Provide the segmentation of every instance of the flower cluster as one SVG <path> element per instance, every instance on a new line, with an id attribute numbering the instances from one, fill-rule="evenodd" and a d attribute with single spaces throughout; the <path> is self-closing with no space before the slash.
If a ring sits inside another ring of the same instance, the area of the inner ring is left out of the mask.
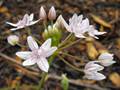
<path id="1" fill-rule="evenodd" d="M 9 30 L 13 31 L 27 27 L 35 24 L 41 20 L 45 22 L 43 22 L 45 25 L 46 23 L 44 32 L 42 34 L 43 37 L 46 41 L 39 47 L 37 43 L 32 36 L 28 36 L 27 39 L 28 45 L 31 50 L 32 51 L 21 51 L 16 53 L 17 56 L 20 57 L 26 61 L 23 62 L 23 66 L 27 66 L 37 64 L 40 69 L 45 72 L 48 72 L 49 68 L 49 64 L 47 60 L 47 58 L 53 54 L 57 49 L 56 45 L 57 46 L 59 46 L 61 39 L 61 29 L 65 29 L 69 32 L 74 34 L 75 37 L 80 38 L 86 38 L 91 37 L 97 39 L 98 39 L 97 35 L 101 35 L 107 33 L 105 32 L 99 32 L 99 31 L 95 29 L 93 25 L 90 25 L 90 22 L 88 18 L 84 18 L 83 15 L 79 15 L 75 14 L 69 19 L 69 23 L 68 24 L 62 16 L 63 15 L 59 15 L 55 23 L 52 22 L 56 19 L 56 12 L 54 7 L 52 6 L 47 15 L 45 9 L 41 6 L 39 14 L 39 19 L 34 21 L 34 15 L 33 13 L 29 15 L 27 14 L 24 15 L 23 19 L 19 20 L 16 24 L 9 22 L 6 23 L 10 25 L 14 27 L 16 27 Z M 102 80 L 106 78 L 106 76 L 105 76 L 98 71 L 100 71 L 104 69 L 104 67 L 112 65 L 112 64 L 116 62 L 113 59 L 113 54 L 107 53 L 103 53 L 97 58 L 99 59 L 95 61 L 91 61 L 87 63 L 84 70 L 85 76 L 86 78 L 96 80 Z M 15 35 L 12 35 L 7 38 L 9 44 L 14 45 L 18 44 L 20 38 Z M 47 21 L 47 17 L 50 21 L 52 21 L 50 26 L 48 22 Z M 65 40 L 67 40 L 66 38 Z"/>
<path id="2" fill-rule="evenodd" d="M 116 62 L 113 60 L 113 54 L 107 53 L 102 53 L 98 58 L 98 60 L 96 61 L 91 61 L 87 63 L 84 70 L 85 76 L 84 77 L 89 79 L 98 80 L 102 80 L 106 78 L 107 77 L 102 74 L 97 71 L 100 71 L 104 69 L 103 65 L 104 66 L 109 66 L 113 64 L 114 63 Z M 100 64 L 102 65 L 99 65 Z"/>

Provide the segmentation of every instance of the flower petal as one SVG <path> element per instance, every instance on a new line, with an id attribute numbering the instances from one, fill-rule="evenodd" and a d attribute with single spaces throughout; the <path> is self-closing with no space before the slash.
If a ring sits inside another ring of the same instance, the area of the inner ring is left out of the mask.
<path id="1" fill-rule="evenodd" d="M 51 39 L 50 38 L 46 40 L 41 46 L 42 49 L 44 50 L 48 50 L 51 46 Z"/>
<path id="2" fill-rule="evenodd" d="M 45 72 L 48 72 L 49 66 L 48 62 L 46 58 L 41 58 L 39 59 L 38 59 L 37 63 L 40 69 Z"/>
<path id="3" fill-rule="evenodd" d="M 24 59 L 28 59 L 31 53 L 32 52 L 26 51 L 20 51 L 22 52 L 17 52 L 16 55 L 21 58 Z"/>
<path id="4" fill-rule="evenodd" d="M 24 28 L 24 26 L 19 27 L 10 29 L 12 31 L 13 31 Z"/>
<path id="5" fill-rule="evenodd" d="M 26 60 L 22 63 L 23 65 L 24 66 L 28 66 L 33 65 L 37 62 L 35 61 L 37 60 L 30 58 Z"/>
<path id="6" fill-rule="evenodd" d="M 47 57 L 51 56 L 57 49 L 57 47 L 52 47 L 47 51 L 46 56 Z"/>
<path id="7" fill-rule="evenodd" d="M 71 29 L 65 20 L 62 16 L 63 15 L 59 15 L 54 25 L 59 28 L 63 28 L 62 29 L 64 28 L 70 32 L 72 32 Z"/>
<path id="8" fill-rule="evenodd" d="M 31 37 L 33 36 L 28 36 L 27 39 L 28 44 L 30 49 L 33 50 L 35 50 L 39 48 L 37 42 Z"/>
<path id="9" fill-rule="evenodd" d="M 33 21 L 34 16 L 33 12 L 31 15 L 30 13 L 29 20 L 29 21 Z"/>
<path id="10" fill-rule="evenodd" d="M 24 26 L 28 24 L 29 23 L 28 19 L 29 21 L 29 15 L 27 14 L 26 13 L 21 21 L 20 26 Z"/>
<path id="11" fill-rule="evenodd" d="M 87 73 L 84 77 L 88 79 L 96 80 L 100 81 L 98 80 L 102 80 L 106 78 L 107 77 L 102 74 L 97 72 L 93 72 L 95 73 L 88 74 Z"/>
<path id="12" fill-rule="evenodd" d="M 85 65 L 85 70 L 86 72 L 91 72 L 91 71 L 100 71 L 104 69 L 104 67 L 100 65 L 94 63 L 98 61 L 91 61 L 89 62 Z M 98 62 L 99 62 L 99 61 Z"/>
<path id="13" fill-rule="evenodd" d="M 116 61 L 108 59 L 104 60 L 98 60 L 100 61 L 100 65 L 101 64 L 104 66 L 109 66 L 115 63 L 116 63 Z"/>
<path id="14" fill-rule="evenodd" d="M 17 27 L 17 24 L 16 24 L 9 22 L 5 22 L 8 24 L 12 26 Z"/>
<path id="15" fill-rule="evenodd" d="M 33 21 L 32 21 L 27 25 L 30 26 L 36 24 L 38 21 L 39 23 L 40 18 L 39 20 Z"/>
<path id="16" fill-rule="evenodd" d="M 108 53 L 104 53 L 102 54 L 97 58 L 100 60 L 113 60 L 113 54 Z"/>
<path id="17" fill-rule="evenodd" d="M 88 28 L 89 26 L 89 21 L 87 17 L 86 19 L 84 19 L 81 23 L 81 28 Z"/>

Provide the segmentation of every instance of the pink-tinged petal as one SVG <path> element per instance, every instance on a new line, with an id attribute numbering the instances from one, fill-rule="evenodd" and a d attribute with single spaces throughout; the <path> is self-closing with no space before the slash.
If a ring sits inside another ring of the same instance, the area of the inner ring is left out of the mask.
<path id="1" fill-rule="evenodd" d="M 20 26 L 20 27 L 9 29 L 12 31 L 16 31 L 16 30 L 24 28 L 24 26 Z"/>
<path id="2" fill-rule="evenodd" d="M 84 19 L 81 23 L 81 28 L 86 27 L 86 28 L 89 27 L 89 21 L 87 17 L 86 19 Z"/>
<path id="3" fill-rule="evenodd" d="M 29 20 L 29 21 L 33 21 L 34 17 L 34 16 L 33 12 L 31 15 L 30 13 Z"/>
<path id="4" fill-rule="evenodd" d="M 46 40 L 41 46 L 42 49 L 44 50 L 48 50 L 51 46 L 51 42 L 52 42 L 50 38 Z"/>
<path id="5" fill-rule="evenodd" d="M 107 53 L 103 53 L 97 58 L 100 60 L 113 60 L 113 54 Z"/>
<path id="6" fill-rule="evenodd" d="M 70 32 L 72 32 L 71 29 L 67 23 L 62 16 L 63 15 L 59 15 L 59 16 L 56 21 L 55 26 L 59 28 L 61 28 L 61 27 L 66 29 Z"/>
<path id="7" fill-rule="evenodd" d="M 6 22 L 6 24 L 8 24 L 14 27 L 18 27 L 16 26 L 18 25 L 10 22 Z"/>
<path id="8" fill-rule="evenodd" d="M 47 16 L 46 12 L 43 6 L 41 6 L 39 14 L 39 18 L 43 20 L 44 20 L 48 17 Z"/>
<path id="9" fill-rule="evenodd" d="M 56 11 L 54 7 L 55 6 L 52 6 L 49 11 L 48 14 L 48 19 L 51 20 L 55 20 L 56 18 Z"/>
<path id="10" fill-rule="evenodd" d="M 75 36 L 79 38 L 87 38 L 85 36 L 81 34 L 75 33 Z"/>
<path id="11" fill-rule="evenodd" d="M 16 55 L 21 58 L 24 59 L 28 59 L 31 53 L 32 52 L 26 51 L 20 51 L 22 52 L 17 52 Z"/>
<path id="12" fill-rule="evenodd" d="M 83 18 L 83 15 L 79 15 L 78 18 L 79 23 L 81 23 Z"/>
<path id="13" fill-rule="evenodd" d="M 31 37 L 33 36 L 28 36 L 27 39 L 28 44 L 30 49 L 33 50 L 35 50 L 39 48 L 37 42 Z"/>
<path id="14" fill-rule="evenodd" d="M 75 23 L 76 25 L 77 21 L 77 17 L 78 17 L 76 13 L 74 14 L 73 14 L 72 18 L 69 19 L 69 24 L 74 24 Z"/>
<path id="15" fill-rule="evenodd" d="M 106 78 L 107 77 L 102 74 L 97 72 L 93 72 L 95 73 L 88 74 L 87 73 L 84 77 L 88 79 L 96 80 L 100 81 L 98 80 L 102 80 Z"/>
<path id="16" fill-rule="evenodd" d="M 49 66 L 48 62 L 46 58 L 41 58 L 37 60 L 37 64 L 40 69 L 45 72 L 48 72 Z"/>
<path id="17" fill-rule="evenodd" d="M 29 22 L 29 15 L 27 14 L 26 13 L 21 21 L 21 25 L 19 26 L 24 26 L 28 24 Z"/>
<path id="18" fill-rule="evenodd" d="M 48 57 L 52 55 L 57 49 L 57 47 L 51 47 L 46 53 L 46 57 Z"/>
<path id="19" fill-rule="evenodd" d="M 26 60 L 22 63 L 23 66 L 27 66 L 34 65 L 36 62 L 36 60 L 32 58 L 30 58 Z"/>
<path id="20" fill-rule="evenodd" d="M 38 20 L 34 21 L 33 21 L 28 24 L 28 26 L 30 26 L 35 24 L 40 21 Z"/>
<path id="21" fill-rule="evenodd" d="M 100 65 L 94 63 L 96 62 L 100 62 L 98 61 L 92 61 L 88 62 L 85 66 L 85 71 L 89 71 L 87 72 L 94 71 L 100 71 L 104 69 L 104 67 Z"/>
<path id="22" fill-rule="evenodd" d="M 116 61 L 108 59 L 104 59 L 106 60 L 98 60 L 100 61 L 100 65 L 101 64 L 104 66 L 109 66 L 115 63 L 116 63 Z"/>

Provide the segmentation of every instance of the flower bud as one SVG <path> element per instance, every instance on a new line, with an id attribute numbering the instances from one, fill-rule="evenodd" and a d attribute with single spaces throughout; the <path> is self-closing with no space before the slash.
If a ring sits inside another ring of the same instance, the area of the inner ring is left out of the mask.
<path id="1" fill-rule="evenodd" d="M 54 24 L 53 26 L 50 25 L 49 24 L 47 30 L 46 28 L 42 35 L 44 39 L 51 38 L 52 38 L 52 45 L 58 45 L 60 41 L 61 37 L 61 32 L 57 27 L 56 28 Z"/>
<path id="2" fill-rule="evenodd" d="M 39 14 L 39 18 L 43 20 L 46 20 L 47 16 L 45 10 L 43 6 L 41 6 Z"/>
<path id="3" fill-rule="evenodd" d="M 102 64 L 104 66 L 109 66 L 115 63 L 116 63 L 113 59 L 113 54 L 107 53 L 102 53 L 98 58 L 100 64 Z"/>
<path id="4" fill-rule="evenodd" d="M 54 25 L 58 28 L 61 29 L 68 29 L 69 26 L 68 25 L 62 16 L 63 15 L 59 15 Z"/>
<path id="5" fill-rule="evenodd" d="M 52 6 L 49 11 L 48 15 L 48 19 L 51 20 L 55 20 L 56 18 L 56 12 L 54 6 Z"/>
<path id="6" fill-rule="evenodd" d="M 69 80 L 65 74 L 62 75 L 61 85 L 63 89 L 64 90 L 68 90 L 69 86 Z"/>
<path id="7" fill-rule="evenodd" d="M 46 28 L 42 34 L 42 37 L 45 39 L 47 39 L 49 34 L 48 35 L 48 30 Z"/>
<path id="8" fill-rule="evenodd" d="M 15 46 L 19 41 L 19 37 L 15 35 L 11 35 L 7 37 L 7 39 L 8 43 L 12 45 L 13 46 Z"/>

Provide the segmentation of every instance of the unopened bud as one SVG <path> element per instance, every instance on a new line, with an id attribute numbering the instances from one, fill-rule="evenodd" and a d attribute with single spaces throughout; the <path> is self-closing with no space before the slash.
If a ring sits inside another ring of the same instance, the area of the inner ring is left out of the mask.
<path id="1" fill-rule="evenodd" d="M 48 30 L 46 28 L 42 34 L 42 37 L 45 39 L 47 39 L 49 34 L 48 35 Z"/>
<path id="2" fill-rule="evenodd" d="M 64 73 L 62 76 L 61 85 L 63 89 L 64 90 L 68 90 L 69 86 L 69 80 Z"/>
<path id="3" fill-rule="evenodd" d="M 48 19 L 51 20 L 55 20 L 56 18 L 56 12 L 54 6 L 52 6 L 49 11 L 48 15 Z"/>
<path id="4" fill-rule="evenodd" d="M 10 45 L 15 46 L 19 41 L 19 37 L 15 35 L 11 35 L 7 37 L 7 40 Z"/>
<path id="5" fill-rule="evenodd" d="M 63 29 L 68 26 L 66 22 L 62 16 L 63 15 L 59 15 L 55 23 L 55 26 L 60 29 Z"/>
<path id="6" fill-rule="evenodd" d="M 46 20 L 47 17 L 46 12 L 43 6 L 41 6 L 39 14 L 39 18 L 43 20 Z"/>
<path id="7" fill-rule="evenodd" d="M 102 53 L 98 58 L 98 59 L 101 65 L 102 64 L 104 66 L 109 66 L 117 62 L 113 60 L 114 56 L 113 58 L 113 54 L 107 53 Z"/>
<path id="8" fill-rule="evenodd" d="M 58 45 L 60 41 L 61 37 L 61 32 L 58 28 L 53 25 L 54 26 L 48 25 L 48 26 L 47 30 L 46 28 L 42 35 L 44 39 L 51 38 L 52 38 L 52 45 Z"/>

